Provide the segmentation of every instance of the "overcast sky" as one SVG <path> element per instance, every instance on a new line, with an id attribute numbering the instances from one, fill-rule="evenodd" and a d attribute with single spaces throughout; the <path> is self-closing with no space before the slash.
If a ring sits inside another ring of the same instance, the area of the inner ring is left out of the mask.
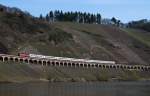
<path id="1" fill-rule="evenodd" d="M 146 19 L 150 19 L 150 0 L 0 0 L 0 4 L 6 5 L 12 7 L 17 7 L 25 11 L 27 11 L 31 13 L 31 14 L 35 16 L 39 16 L 42 13 L 44 15 L 50 11 L 48 10 L 57 10 L 55 9 L 66 11 L 84 11 L 92 13 L 97 13 L 97 12 L 101 13 L 102 17 L 105 18 L 110 18 L 114 16 L 124 22 L 127 22 L 133 20 Z"/>

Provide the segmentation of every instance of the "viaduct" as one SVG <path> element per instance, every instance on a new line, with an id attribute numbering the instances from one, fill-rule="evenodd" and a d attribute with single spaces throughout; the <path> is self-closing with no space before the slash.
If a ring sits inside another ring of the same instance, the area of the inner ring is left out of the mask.
<path id="1" fill-rule="evenodd" d="M 150 71 L 150 66 L 138 65 L 131 65 L 115 64 L 111 64 L 107 63 L 109 64 L 95 63 L 89 63 L 81 61 L 77 61 L 63 60 L 53 59 L 37 58 L 20 58 L 19 56 L 11 55 L 4 54 L 0 54 L 0 61 L 5 62 L 11 61 L 12 62 L 17 62 L 30 64 L 34 64 L 44 66 L 59 66 L 70 67 L 74 67 L 79 68 L 77 67 L 90 68 L 102 68 L 106 69 L 104 68 L 109 69 L 122 69 L 131 70 L 135 70 Z"/>

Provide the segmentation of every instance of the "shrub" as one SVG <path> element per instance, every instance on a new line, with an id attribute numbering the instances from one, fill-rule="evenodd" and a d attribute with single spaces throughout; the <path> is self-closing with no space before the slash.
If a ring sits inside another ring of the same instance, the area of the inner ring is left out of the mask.
<path id="1" fill-rule="evenodd" d="M 49 34 L 49 41 L 54 41 L 56 45 L 57 44 L 60 43 L 64 41 L 71 40 L 73 38 L 71 34 L 57 28 L 56 29 L 51 31 Z"/>

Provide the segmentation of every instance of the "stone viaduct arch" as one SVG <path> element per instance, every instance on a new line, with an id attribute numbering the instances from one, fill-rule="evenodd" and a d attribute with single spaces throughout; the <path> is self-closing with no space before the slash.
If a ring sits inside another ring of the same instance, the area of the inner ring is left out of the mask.
<path id="1" fill-rule="evenodd" d="M 4 61 L 18 62 L 30 64 L 34 64 L 44 66 L 58 66 L 69 67 L 73 67 L 77 68 L 81 67 L 86 68 L 97 68 L 112 69 L 121 69 L 136 70 L 143 70 L 148 71 L 150 70 L 150 66 L 134 65 L 129 65 L 113 64 L 101 64 L 89 63 L 81 62 L 77 61 L 79 62 L 73 61 L 75 62 L 60 60 L 51 60 L 47 59 L 31 58 L 20 58 L 19 56 L 7 55 L 0 55 L 0 61 L 6 62 Z"/>

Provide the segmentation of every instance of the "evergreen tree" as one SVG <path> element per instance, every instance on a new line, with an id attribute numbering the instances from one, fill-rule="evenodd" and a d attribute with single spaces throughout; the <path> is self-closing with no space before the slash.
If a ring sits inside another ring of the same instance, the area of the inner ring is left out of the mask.
<path id="1" fill-rule="evenodd" d="M 59 14 L 59 21 L 63 21 L 64 15 L 63 17 L 63 12 L 62 10 Z"/>
<path id="2" fill-rule="evenodd" d="M 54 15 L 54 21 L 59 21 L 59 16 L 60 12 L 57 10 L 55 10 Z"/>
<path id="3" fill-rule="evenodd" d="M 52 22 L 54 21 L 54 16 L 53 11 L 50 11 L 49 15 L 51 23 Z"/>
<path id="4" fill-rule="evenodd" d="M 84 23 L 87 23 L 86 12 L 83 14 Z"/>
<path id="5" fill-rule="evenodd" d="M 43 17 L 41 13 L 39 18 L 42 20 L 43 20 Z"/>
<path id="6" fill-rule="evenodd" d="M 122 21 L 118 20 L 117 21 L 117 26 L 119 27 L 120 26 L 120 22 Z"/>
<path id="7" fill-rule="evenodd" d="M 78 22 L 78 12 L 75 12 L 74 15 L 74 21 L 77 22 Z"/>
<path id="8" fill-rule="evenodd" d="M 46 21 L 48 21 L 49 23 L 50 19 L 50 18 L 48 14 L 46 16 Z"/>
<path id="9" fill-rule="evenodd" d="M 101 15 L 99 14 L 97 14 L 96 18 L 97 16 L 97 23 L 100 24 L 101 24 Z"/>
<path id="10" fill-rule="evenodd" d="M 101 15 L 99 14 L 92 14 L 84 12 L 85 13 L 81 12 L 76 12 L 78 11 L 74 12 L 70 11 L 72 12 L 65 12 L 57 10 L 53 11 L 50 11 L 49 14 L 47 14 L 44 18 L 41 14 L 40 17 L 40 19 L 45 20 L 49 22 L 60 21 L 68 21 L 72 22 L 85 23 L 94 23 L 101 24 Z"/>
<path id="11" fill-rule="evenodd" d="M 117 23 L 117 19 L 114 17 L 113 16 L 111 20 L 116 26 Z"/>

